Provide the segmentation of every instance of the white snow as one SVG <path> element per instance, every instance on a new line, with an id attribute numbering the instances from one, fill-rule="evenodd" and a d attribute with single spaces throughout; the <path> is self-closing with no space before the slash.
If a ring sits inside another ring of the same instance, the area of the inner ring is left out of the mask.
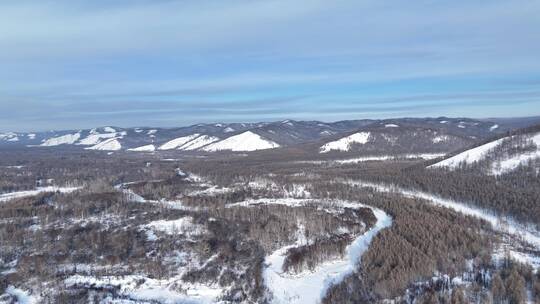
<path id="1" fill-rule="evenodd" d="M 349 151 L 352 144 L 366 144 L 370 137 L 370 132 L 359 132 L 343 138 L 339 139 L 340 140 L 330 142 L 324 145 L 320 149 L 320 153 L 325 153 L 329 152 L 333 150 L 342 151 Z"/>
<path id="2" fill-rule="evenodd" d="M 196 138 L 201 134 L 194 134 L 177 138 L 174 139 L 169 141 L 162 145 L 157 149 L 161 150 L 170 150 L 175 149 L 191 141 Z"/>
<path id="3" fill-rule="evenodd" d="M 443 142 L 448 141 L 450 137 L 446 135 L 441 135 L 434 137 L 432 140 L 433 143 L 439 143 Z"/>
<path id="4" fill-rule="evenodd" d="M 536 248 L 540 248 L 540 231 L 528 226 L 519 223 L 510 218 L 506 218 L 501 223 L 501 218 L 489 211 L 471 206 L 466 203 L 442 198 L 432 194 L 415 190 L 410 190 L 391 185 L 378 184 L 360 181 L 348 181 L 349 184 L 364 187 L 369 187 L 381 192 L 399 193 L 406 197 L 417 198 L 425 200 L 435 205 L 451 209 L 457 212 L 485 220 L 491 224 L 493 228 L 502 232 L 513 236 L 530 244 Z M 537 267 L 539 264 L 534 262 L 539 258 L 533 256 L 522 254 L 524 259 L 528 260 L 530 264 Z"/>
<path id="5" fill-rule="evenodd" d="M 305 304 L 319 303 L 331 286 L 338 283 L 353 272 L 356 268 L 363 254 L 368 248 L 374 236 L 383 229 L 391 226 L 392 220 L 387 214 L 378 209 L 360 204 L 351 204 L 357 208 L 364 207 L 371 208 L 378 222 L 369 230 L 355 239 L 346 249 L 347 254 L 346 258 L 329 261 L 318 266 L 313 272 L 307 271 L 295 275 L 291 275 L 283 272 L 283 264 L 285 260 L 285 255 L 288 249 L 306 244 L 306 239 L 301 230 L 298 234 L 298 239 L 295 244 L 286 246 L 277 250 L 265 258 L 266 267 L 263 272 L 264 281 L 273 296 L 271 303 L 282 304 L 286 303 Z"/>
<path id="6" fill-rule="evenodd" d="M 104 132 L 111 133 L 116 132 L 116 130 L 114 128 L 107 126 L 102 128 Z"/>
<path id="7" fill-rule="evenodd" d="M 6 293 L 11 295 L 16 298 L 18 304 L 36 304 L 40 303 L 40 299 L 41 300 L 39 296 L 33 296 L 28 293 L 28 292 L 10 285 L 5 291 Z"/>
<path id="8" fill-rule="evenodd" d="M 30 196 L 34 196 L 40 193 L 47 192 L 56 192 L 67 193 L 75 191 L 82 187 L 65 187 L 49 186 L 47 187 L 39 187 L 34 190 L 30 190 L 13 192 L 0 194 L 0 202 L 4 202 L 16 198 L 26 197 Z"/>
<path id="9" fill-rule="evenodd" d="M 28 136 L 27 137 L 30 139 L 35 139 L 36 135 L 37 134 L 31 133 L 26 135 Z"/>
<path id="10" fill-rule="evenodd" d="M 418 158 L 428 160 L 438 158 L 446 155 L 443 153 L 418 153 L 420 154 L 415 154 L 395 155 L 371 156 L 355 158 L 342 160 L 335 160 L 334 162 L 341 164 L 356 163 L 368 161 L 388 160 L 407 159 L 416 159 Z"/>
<path id="11" fill-rule="evenodd" d="M 214 143 L 202 148 L 201 150 L 214 152 L 227 150 L 234 151 L 251 151 L 269 149 L 276 148 L 280 146 L 280 145 L 272 141 L 264 139 L 259 135 L 250 131 L 245 132 Z"/>
<path id="12" fill-rule="evenodd" d="M 398 125 L 394 124 L 387 124 L 386 123 L 385 128 L 395 128 L 400 127 Z"/>
<path id="13" fill-rule="evenodd" d="M 107 139 L 112 138 L 117 136 L 117 134 L 115 133 L 106 133 L 102 134 L 98 133 L 96 133 L 95 129 L 92 133 L 85 138 L 81 140 L 76 144 L 81 145 L 94 145 L 98 144 L 101 140 L 102 139 Z"/>
<path id="14" fill-rule="evenodd" d="M 483 159 L 488 153 L 499 145 L 503 142 L 505 138 L 501 138 L 503 139 L 496 140 L 469 150 L 463 152 L 430 166 L 431 167 L 440 167 L 457 168 L 461 163 L 469 165 L 479 161 Z"/>
<path id="15" fill-rule="evenodd" d="M 182 303 L 188 304 L 218 303 L 217 298 L 223 293 L 223 289 L 218 286 L 205 285 L 201 284 L 194 284 L 187 282 L 181 281 L 181 274 L 171 278 L 160 280 L 139 275 L 109 276 L 96 277 L 92 276 L 73 275 L 64 280 L 67 287 L 78 286 L 92 286 L 96 288 L 118 287 L 120 294 L 128 298 L 149 303 L 179 304 Z"/>
<path id="16" fill-rule="evenodd" d="M 225 128 L 223 132 L 226 133 L 234 132 L 236 130 L 232 129 L 234 128 L 229 127 Z"/>
<path id="17" fill-rule="evenodd" d="M 4 141 L 14 142 L 19 141 L 18 135 L 16 133 L 10 132 L 6 132 L 8 133 L 0 133 L 0 140 L 6 140 Z"/>
<path id="18" fill-rule="evenodd" d="M 214 136 L 202 135 L 184 144 L 178 148 L 178 150 L 191 151 L 196 150 L 219 140 L 219 138 Z"/>
<path id="19" fill-rule="evenodd" d="M 194 223 L 192 217 L 184 217 L 174 220 L 161 220 L 153 221 L 147 224 L 142 226 L 143 229 L 148 229 L 154 232 L 162 232 L 168 235 L 173 235 L 180 234 L 188 236 L 196 236 L 201 235 L 206 233 L 206 229 L 201 225 Z"/>
<path id="20" fill-rule="evenodd" d="M 74 144 L 80 137 L 80 132 L 76 133 L 63 135 L 62 136 L 54 137 L 48 139 L 43 142 L 40 146 L 56 146 L 66 144 Z"/>
<path id="21" fill-rule="evenodd" d="M 128 149 L 127 150 L 127 151 L 142 152 L 151 152 L 155 151 L 155 146 L 152 144 L 148 144 L 150 145 L 146 145 L 134 148 Z"/>
<path id="22" fill-rule="evenodd" d="M 197 190 L 189 192 L 188 196 L 213 196 L 221 194 L 233 192 L 234 189 L 226 187 L 219 187 L 215 185 L 208 188 L 201 190 Z"/>
<path id="23" fill-rule="evenodd" d="M 444 120 L 439 122 L 442 124 L 446 124 L 449 122 L 445 120 Z"/>
<path id="24" fill-rule="evenodd" d="M 121 149 L 122 147 L 120 141 L 119 143 L 118 138 L 114 137 L 116 138 L 111 138 L 97 144 L 93 146 L 85 148 L 85 149 L 90 150 L 112 151 L 122 150 Z"/>
<path id="25" fill-rule="evenodd" d="M 286 120 L 282 121 L 282 125 L 283 124 L 290 126 L 294 126 L 294 124 L 289 120 Z"/>
<path id="26" fill-rule="evenodd" d="M 498 124 L 494 124 L 496 125 L 491 126 L 489 130 L 491 131 L 489 132 L 491 132 L 497 129 L 498 127 L 499 129 L 499 125 Z"/>
<path id="27" fill-rule="evenodd" d="M 475 163 L 484 159 L 487 154 L 508 139 L 510 137 L 505 137 L 469 150 L 468 150 L 430 166 L 431 167 L 446 167 L 452 169 L 454 169 L 460 166 L 460 164 L 470 165 Z M 529 152 L 518 154 L 505 159 L 494 161 L 491 165 L 491 170 L 488 174 L 498 175 L 515 170 L 518 166 L 526 164 L 529 161 L 540 157 L 540 132 L 531 136 L 525 135 L 520 136 L 525 136 L 537 146 L 537 150 Z"/>
<path id="28" fill-rule="evenodd" d="M 385 161 L 389 160 L 410 159 L 423 159 L 428 160 L 443 157 L 447 154 L 444 153 L 420 153 L 416 154 L 409 154 L 387 155 L 381 155 L 365 156 L 353 158 L 343 159 L 322 160 L 304 161 L 297 161 L 294 163 L 316 164 L 320 165 L 329 164 L 329 165 L 336 164 L 351 164 L 372 161 Z"/>
<path id="29" fill-rule="evenodd" d="M 147 135 L 152 135 L 158 132 L 157 131 L 156 129 L 150 129 L 152 130 L 148 130 Z"/>
<path id="30" fill-rule="evenodd" d="M 329 136 L 334 134 L 333 132 L 326 130 L 322 131 L 319 133 L 319 134 L 323 136 Z"/>

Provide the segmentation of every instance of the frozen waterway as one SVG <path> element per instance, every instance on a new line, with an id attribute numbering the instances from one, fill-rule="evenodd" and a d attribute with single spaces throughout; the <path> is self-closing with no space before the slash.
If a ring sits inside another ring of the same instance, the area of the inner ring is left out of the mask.
<path id="1" fill-rule="evenodd" d="M 345 277 L 353 272 L 356 266 L 360 261 L 362 255 L 368 248 L 373 238 L 383 229 L 391 226 L 392 222 L 391 217 L 381 210 L 368 206 L 356 204 L 357 207 L 366 207 L 372 210 L 377 220 L 376 224 L 363 234 L 357 237 L 347 248 L 347 254 L 345 258 L 326 262 L 317 267 L 315 271 L 305 271 L 299 274 L 294 275 L 283 272 L 283 264 L 285 260 L 287 250 L 294 247 L 304 245 L 305 241 L 303 237 L 299 236 L 297 243 L 280 248 L 265 258 L 265 263 L 267 266 L 264 270 L 263 275 L 265 283 L 272 294 L 272 303 L 277 303 L 312 304 L 320 302 L 326 293 L 329 287 L 342 281 Z"/>

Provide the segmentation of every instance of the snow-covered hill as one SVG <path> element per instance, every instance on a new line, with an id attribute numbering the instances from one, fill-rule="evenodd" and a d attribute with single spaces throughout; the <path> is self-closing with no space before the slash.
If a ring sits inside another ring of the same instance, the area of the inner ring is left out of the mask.
<path id="1" fill-rule="evenodd" d="M 219 141 L 202 148 L 202 150 L 211 152 L 218 151 L 254 151 L 259 150 L 270 149 L 280 147 L 277 143 L 263 138 L 259 135 L 250 131 L 246 131 L 246 132 L 236 135 L 230 137 L 224 140 Z"/>
<path id="2" fill-rule="evenodd" d="M 320 148 L 320 152 L 323 153 L 329 152 L 333 150 L 342 151 L 349 151 L 353 144 L 366 144 L 368 141 L 370 136 L 370 132 L 359 132 L 335 141 L 330 142 L 324 145 Z"/>
<path id="3" fill-rule="evenodd" d="M 446 153 L 451 152 L 478 142 L 477 136 L 465 136 L 460 133 L 444 129 L 435 128 L 429 125 L 425 126 L 410 125 L 393 123 L 382 123 L 371 125 L 361 128 L 355 133 L 327 142 L 319 147 L 319 153 L 342 152 L 359 153 L 365 155 L 374 155 L 432 153 Z"/>
<path id="4" fill-rule="evenodd" d="M 201 134 L 194 134 L 173 139 L 165 143 L 158 148 L 160 150 L 169 150 L 176 149 L 181 146 L 191 141 L 196 138 Z"/>
<path id="5" fill-rule="evenodd" d="M 250 151 L 280 147 L 296 147 L 307 150 L 311 153 L 348 152 L 368 155 L 424 153 L 447 153 L 464 148 L 510 130 L 516 125 L 523 125 L 523 121 L 513 120 L 478 120 L 463 118 L 441 118 L 405 118 L 378 120 L 355 120 L 332 122 L 284 120 L 273 122 L 247 123 L 223 123 L 201 124 L 176 128 L 157 128 L 145 127 L 125 128 L 108 126 L 91 129 L 37 132 L 28 133 L 16 132 L 8 132 L 0 133 L 0 146 L 58 149 L 79 149 L 100 150 L 103 146 L 108 149 L 118 149 L 126 151 L 145 152 L 152 144 L 158 151 L 197 151 L 204 152 L 225 151 Z M 525 120 L 530 125 L 540 120 L 540 118 Z"/>
<path id="6" fill-rule="evenodd" d="M 78 133 L 62 135 L 63 136 L 53 137 L 48 139 L 44 141 L 41 145 L 42 146 L 56 146 L 64 144 L 73 144 L 79 139 L 81 135 L 79 131 Z"/>
<path id="7" fill-rule="evenodd" d="M 152 144 L 148 145 L 146 145 L 134 148 L 127 149 L 127 151 L 140 152 L 151 152 L 155 151 L 155 146 Z"/>
<path id="8" fill-rule="evenodd" d="M 90 150 L 111 151 L 117 151 L 122 149 L 122 145 L 121 144 L 118 140 L 118 138 L 110 138 L 93 146 L 85 148 L 85 149 Z"/>
<path id="9" fill-rule="evenodd" d="M 540 132 L 532 132 L 523 134 L 517 134 L 500 138 L 462 152 L 430 166 L 432 168 L 446 168 L 451 169 L 464 168 L 478 166 L 487 174 L 498 175 L 513 171 L 521 165 L 528 165 L 530 162 L 540 164 Z"/>
<path id="10" fill-rule="evenodd" d="M 186 151 L 190 151 L 197 150 L 203 147 L 215 142 L 219 140 L 219 138 L 214 136 L 204 135 L 202 135 L 184 144 L 177 149 L 179 150 Z"/>

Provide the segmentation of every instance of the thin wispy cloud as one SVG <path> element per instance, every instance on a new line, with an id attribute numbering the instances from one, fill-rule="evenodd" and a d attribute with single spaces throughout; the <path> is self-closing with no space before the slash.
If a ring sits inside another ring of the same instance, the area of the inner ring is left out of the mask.
<path id="1" fill-rule="evenodd" d="M 458 1 L 446 2 L 424 1 L 405 2 L 389 1 L 252 1 L 244 0 L 222 1 L 48 1 L 15 0 L 0 2 L 0 118 L 0 130 L 38 130 L 56 128 L 79 128 L 108 124 L 128 126 L 140 125 L 173 126 L 215 121 L 252 121 L 288 118 L 325 120 L 403 116 L 512 116 L 540 114 L 539 84 L 540 80 L 540 3 L 533 1 Z M 489 110 L 477 111 L 489 106 Z"/>

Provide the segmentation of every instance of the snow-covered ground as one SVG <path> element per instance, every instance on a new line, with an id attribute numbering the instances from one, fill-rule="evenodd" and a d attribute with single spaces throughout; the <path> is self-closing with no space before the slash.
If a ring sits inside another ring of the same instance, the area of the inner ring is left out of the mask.
<path id="1" fill-rule="evenodd" d="M 182 145 L 178 148 L 179 150 L 190 151 L 196 150 L 200 148 L 215 142 L 219 140 L 219 138 L 214 136 L 202 135 Z"/>
<path id="2" fill-rule="evenodd" d="M 297 239 L 296 243 L 280 248 L 265 258 L 266 267 L 263 272 L 264 281 L 272 296 L 271 303 L 275 303 L 280 304 L 285 303 L 308 304 L 319 303 L 331 286 L 340 282 L 355 270 L 363 254 L 368 248 L 374 236 L 383 229 L 391 226 L 392 220 L 388 215 L 381 210 L 365 205 L 354 203 L 344 202 L 344 206 L 357 208 L 366 207 L 371 209 L 377 219 L 376 224 L 366 232 L 355 239 L 346 249 L 347 254 L 345 258 L 325 262 L 320 265 L 313 271 L 305 271 L 299 274 L 289 274 L 283 272 L 283 265 L 286 257 L 286 253 L 288 249 L 308 244 L 301 225 L 297 235 Z M 264 203 L 292 205 L 302 205 L 316 202 L 311 200 L 277 199 L 276 200 L 258 201 L 257 204 Z M 248 205 L 251 203 L 247 202 L 238 204 L 237 206 Z"/>
<path id="3" fill-rule="evenodd" d="M 15 287 L 11 285 L 9 285 L 5 292 L 10 295 L 16 298 L 18 304 L 37 304 L 41 302 L 41 298 L 39 296 L 35 295 L 30 295 L 30 293 L 24 290 Z"/>
<path id="4" fill-rule="evenodd" d="M 115 133 L 102 133 L 104 134 L 98 133 L 94 133 L 97 131 L 93 131 L 95 132 L 88 135 L 88 136 L 78 142 L 77 145 L 95 145 L 99 143 L 103 139 L 109 139 L 117 136 L 117 134 Z"/>
<path id="5" fill-rule="evenodd" d="M 504 138 L 497 140 L 474 148 L 463 152 L 437 163 L 430 166 L 431 167 L 438 167 L 457 168 L 461 164 L 465 164 L 469 165 L 484 159 L 485 156 L 504 141 Z"/>
<path id="6" fill-rule="evenodd" d="M 324 145 L 320 148 L 320 153 L 326 153 L 334 150 L 339 151 L 350 151 L 351 145 L 356 144 L 366 144 L 369 140 L 370 136 L 370 132 L 359 132 L 335 141 L 329 142 Z"/>
<path id="7" fill-rule="evenodd" d="M 63 136 L 53 137 L 48 139 L 43 142 L 40 146 L 46 146 L 48 147 L 61 145 L 66 144 L 74 144 L 80 137 L 81 135 L 79 131 L 78 133 L 62 135 Z"/>
<path id="8" fill-rule="evenodd" d="M 161 150 L 170 150 L 175 149 L 193 140 L 198 137 L 199 137 L 200 134 L 195 133 L 197 134 L 193 134 L 186 136 L 180 137 L 169 141 L 162 145 L 157 149 Z"/>
<path id="9" fill-rule="evenodd" d="M 120 301 L 103 302 L 105 303 L 141 303 L 135 301 L 144 301 L 143 303 L 184 304 L 196 304 L 219 303 L 218 298 L 223 292 L 223 288 L 217 285 L 194 284 L 182 281 L 181 274 L 171 278 L 160 280 L 139 275 L 111 276 L 96 277 L 92 276 L 74 275 L 66 279 L 64 282 L 68 287 L 73 286 L 91 286 L 95 288 L 119 287 L 119 293 L 128 299 Z"/>
<path id="10" fill-rule="evenodd" d="M 50 186 L 46 187 L 41 187 L 37 188 L 34 190 L 20 191 L 8 193 L 0 194 L 0 202 L 3 202 L 8 201 L 12 199 L 24 197 L 34 196 L 44 192 L 56 192 L 67 193 L 75 191 L 81 188 L 82 187 L 65 187 Z"/>
<path id="11" fill-rule="evenodd" d="M 428 160 L 443 157 L 447 154 L 443 153 L 419 153 L 417 154 L 412 154 L 390 155 L 381 155 L 367 156 L 352 158 L 345 159 L 325 160 L 303 161 L 298 161 L 295 163 L 320 164 L 349 164 L 365 162 L 372 161 L 385 161 L 389 160 L 410 159 L 421 159 Z"/>
<path id="12" fill-rule="evenodd" d="M 471 165 L 477 162 L 484 160 L 488 154 L 503 143 L 504 141 L 509 139 L 511 137 L 505 137 L 465 151 L 447 159 L 441 161 L 430 166 L 431 168 L 442 167 L 453 169 L 457 168 L 461 165 Z M 491 169 L 489 174 L 498 175 L 515 170 L 519 166 L 533 159 L 540 158 L 540 133 L 530 135 L 521 135 L 536 145 L 538 148 L 534 151 L 526 152 L 508 157 L 509 158 L 494 161 L 491 165 Z"/>
<path id="13" fill-rule="evenodd" d="M 151 232 L 147 234 L 149 237 L 149 239 L 154 237 L 156 232 L 160 232 L 164 233 L 168 235 L 184 235 L 189 237 L 193 236 L 197 236 L 206 233 L 206 230 L 204 226 L 194 223 L 192 217 L 187 216 L 174 220 L 159 220 L 153 221 L 141 227 L 141 229 Z"/>
<path id="14" fill-rule="evenodd" d="M 202 148 L 201 150 L 206 151 L 212 152 L 219 151 L 234 151 L 238 152 L 243 151 L 252 151 L 268 149 L 276 148 L 280 146 L 280 145 L 272 141 L 263 138 L 259 135 L 250 131 L 245 132 L 237 135 L 232 136 L 228 138 L 214 143 Z"/>
<path id="15" fill-rule="evenodd" d="M 115 137 L 106 140 L 95 145 L 90 147 L 85 148 L 85 149 L 90 150 L 111 151 L 117 151 L 122 149 L 122 145 L 121 144 L 118 140 L 119 139 Z"/>
<path id="16" fill-rule="evenodd" d="M 493 213 L 486 210 L 474 207 L 466 203 L 442 198 L 432 194 L 415 190 L 404 189 L 396 186 L 372 183 L 361 181 L 345 181 L 349 184 L 361 187 L 369 187 L 381 192 L 399 193 L 406 197 L 417 198 L 425 200 L 435 205 L 451 209 L 460 213 L 472 216 L 490 222 L 493 228 L 503 233 L 524 241 L 535 248 L 540 249 L 540 232 L 530 225 L 525 225 L 509 218 L 502 219 Z M 540 257 L 520 252 L 513 248 L 509 248 L 512 256 L 521 261 L 529 263 L 535 268 L 540 268 Z"/>
<path id="17" fill-rule="evenodd" d="M 126 151 L 141 152 L 151 152 L 155 151 L 155 146 L 152 144 L 148 144 L 150 145 L 146 145 L 134 148 L 129 149 Z"/>

